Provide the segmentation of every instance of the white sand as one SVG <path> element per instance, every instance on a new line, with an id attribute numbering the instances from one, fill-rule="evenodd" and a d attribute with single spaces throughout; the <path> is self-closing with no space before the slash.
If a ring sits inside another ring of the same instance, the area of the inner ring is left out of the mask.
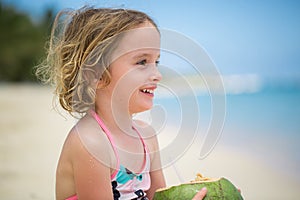
<path id="1" fill-rule="evenodd" d="M 66 134 L 73 123 L 71 120 L 67 121 L 52 109 L 52 94 L 50 89 L 32 85 L 21 86 L 13 85 L 0 86 L 0 163 L 0 199 L 10 200 L 25 199 L 54 199 L 54 188 L 55 168 L 61 147 Z"/>
<path id="2" fill-rule="evenodd" d="M 54 199 L 54 190 L 55 170 L 60 150 L 67 133 L 76 120 L 70 118 L 66 120 L 52 109 L 52 93 L 50 88 L 33 85 L 0 85 L 0 195 L 0 199 L 13 200 L 42 199 L 40 200 Z M 231 180 L 237 187 L 241 188 L 243 196 L 249 200 L 269 200 L 281 199 L 290 200 L 299 199 L 300 193 L 299 189 L 300 185 L 299 180 L 285 174 L 280 173 L 267 164 L 246 153 L 239 153 L 237 149 L 218 145 L 215 149 L 205 160 L 197 160 L 198 150 L 193 146 L 176 164 L 176 168 L 185 181 L 191 180 L 198 171 L 204 175 L 212 177 L 217 177 L 224 176 Z M 174 165 L 165 169 L 165 175 L 169 185 L 180 183 L 178 176 L 175 172 Z"/>

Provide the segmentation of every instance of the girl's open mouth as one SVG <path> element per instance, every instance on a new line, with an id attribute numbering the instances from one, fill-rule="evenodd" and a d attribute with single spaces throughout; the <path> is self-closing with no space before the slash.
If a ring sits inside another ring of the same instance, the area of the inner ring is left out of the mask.
<path id="1" fill-rule="evenodd" d="M 152 89 L 143 89 L 141 90 L 140 91 L 147 94 L 153 94 L 154 92 L 154 90 Z"/>

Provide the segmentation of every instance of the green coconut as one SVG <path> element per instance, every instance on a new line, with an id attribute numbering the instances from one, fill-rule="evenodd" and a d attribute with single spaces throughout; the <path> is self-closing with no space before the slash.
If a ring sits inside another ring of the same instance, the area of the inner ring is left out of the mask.
<path id="1" fill-rule="evenodd" d="M 213 179 L 207 178 L 203 178 L 198 176 L 195 181 L 189 182 L 191 183 L 186 183 L 157 190 L 154 196 L 153 200 L 191 200 L 196 194 L 199 191 L 204 187 L 208 188 L 207 189 L 207 193 L 204 200 L 243 200 L 243 198 L 238 190 L 230 181 L 225 178 Z"/>

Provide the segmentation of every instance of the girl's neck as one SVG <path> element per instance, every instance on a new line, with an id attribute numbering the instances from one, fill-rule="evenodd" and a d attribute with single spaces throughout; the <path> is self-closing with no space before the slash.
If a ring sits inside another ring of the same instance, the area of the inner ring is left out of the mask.
<path id="1" fill-rule="evenodd" d="M 111 103 L 105 104 L 98 103 L 95 107 L 95 111 L 103 121 L 104 123 L 111 132 L 115 134 L 120 133 L 132 134 L 132 130 L 133 123 L 132 116 L 128 111 L 128 110 L 125 105 L 124 107 L 117 105 L 112 106 Z"/>

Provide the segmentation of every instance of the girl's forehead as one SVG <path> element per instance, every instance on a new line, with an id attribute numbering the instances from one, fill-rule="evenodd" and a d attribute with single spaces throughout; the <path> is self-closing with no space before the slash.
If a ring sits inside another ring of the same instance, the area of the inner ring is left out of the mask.
<path id="1" fill-rule="evenodd" d="M 125 35 L 121 35 L 121 39 L 115 51 L 114 52 L 114 56 L 112 57 L 119 57 L 123 55 L 127 54 L 131 52 L 139 54 L 143 54 L 143 52 L 147 54 L 156 53 L 160 51 L 160 35 L 157 29 L 152 25 L 146 25 L 141 27 L 127 31 L 123 33 L 121 33 Z"/>

